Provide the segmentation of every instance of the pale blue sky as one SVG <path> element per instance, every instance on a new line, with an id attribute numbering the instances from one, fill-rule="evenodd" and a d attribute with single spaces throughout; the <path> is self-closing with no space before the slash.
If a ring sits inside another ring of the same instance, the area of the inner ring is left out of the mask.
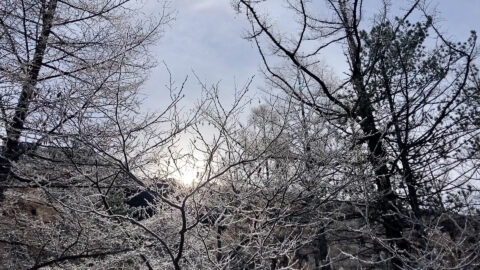
<path id="1" fill-rule="evenodd" d="M 241 85 L 252 75 L 256 75 L 256 85 L 261 85 L 263 81 L 262 76 L 258 74 L 260 63 L 257 51 L 250 42 L 243 39 L 248 28 L 248 24 L 242 15 L 237 15 L 231 6 L 230 0 L 173 0 L 170 7 L 176 11 L 176 20 L 167 28 L 164 36 L 153 49 L 152 54 L 158 62 L 166 61 L 174 77 L 179 83 L 185 76 L 190 75 L 190 82 L 185 89 L 186 99 L 185 105 L 190 106 L 198 96 L 199 88 L 192 74 L 194 70 L 202 80 L 210 84 L 221 81 L 221 90 L 226 98 L 233 92 L 234 82 Z M 436 6 L 442 21 L 442 28 L 450 37 L 460 40 L 465 40 L 469 35 L 471 29 L 480 32 L 480 0 L 431 0 L 431 8 Z M 146 99 L 145 107 L 149 109 L 157 108 L 166 102 L 164 86 L 168 78 L 163 66 L 160 65 L 151 72 L 150 77 L 144 87 L 144 91 Z M 270 5 L 268 9 L 278 21 L 279 25 L 291 25 L 292 19 L 285 11 L 278 6 L 281 0 L 276 0 L 277 5 Z M 342 70 L 344 63 L 340 62 L 342 51 L 334 51 L 325 57 L 325 62 L 335 70 Z M 378 10 L 378 0 L 365 0 L 365 12 L 371 14 Z M 393 1 L 392 9 L 396 10 L 397 6 L 410 1 Z M 149 1 L 147 7 L 154 10 L 156 5 Z"/>
<path id="2" fill-rule="evenodd" d="M 262 96 L 256 88 L 263 85 L 264 79 L 259 72 L 261 65 L 260 59 L 257 51 L 249 41 L 243 39 L 249 28 L 247 21 L 242 15 L 237 15 L 231 6 L 230 0 L 171 0 L 171 8 L 176 10 L 176 20 L 167 28 L 164 36 L 153 48 L 152 55 L 160 65 L 152 71 L 143 89 L 145 99 L 142 109 L 150 111 L 155 110 L 161 110 L 169 101 L 164 85 L 168 82 L 168 76 L 161 62 L 166 62 L 170 69 L 175 80 L 180 84 L 187 74 L 190 78 L 185 90 L 186 97 L 182 105 L 187 109 L 192 108 L 200 94 L 200 88 L 192 74 L 193 70 L 206 84 L 214 84 L 220 81 L 220 90 L 225 102 L 231 101 L 235 83 L 241 85 L 252 76 L 256 75 L 254 86 L 250 94 Z M 442 29 L 455 39 L 465 40 L 473 29 L 480 33 L 480 0 L 432 0 L 432 6 L 437 6 L 443 20 Z M 293 19 L 279 4 L 282 0 L 271 0 L 268 10 L 279 27 L 292 29 Z M 332 48 L 323 58 L 327 65 L 337 72 L 342 72 L 346 66 L 341 48 Z M 196 167 L 184 164 L 180 174 L 177 178 L 189 184 L 195 177 Z M 365 12 L 371 14 L 378 11 L 378 0 L 365 0 Z M 162 0 L 140 0 L 146 3 L 147 12 L 155 12 Z M 182 148 L 189 149 L 188 137 L 182 137 Z M 397 9 L 396 5 L 411 1 L 403 0 L 391 0 L 395 4 L 391 9 Z M 209 133 L 214 131 L 207 128 Z"/>

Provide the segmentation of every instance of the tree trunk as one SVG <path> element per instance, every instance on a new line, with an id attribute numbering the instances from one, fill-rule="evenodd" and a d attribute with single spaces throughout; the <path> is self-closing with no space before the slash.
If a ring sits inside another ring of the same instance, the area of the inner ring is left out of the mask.
<path id="1" fill-rule="evenodd" d="M 407 244 L 402 235 L 402 228 L 395 204 L 396 197 L 392 188 L 388 167 L 384 159 L 386 158 L 386 152 L 382 142 L 382 135 L 377 128 L 369 95 L 364 84 L 361 61 L 361 47 L 359 35 L 357 31 L 356 8 L 353 11 L 353 19 L 349 16 L 345 1 L 339 1 L 344 26 L 349 50 L 349 55 L 352 69 L 351 82 L 358 96 L 358 108 L 356 112 L 360 118 L 359 123 L 367 142 L 369 153 L 369 161 L 374 168 L 375 176 L 375 181 L 377 186 L 379 198 L 377 204 L 381 214 L 381 218 L 387 240 L 393 243 L 396 248 L 403 250 L 407 249 Z M 393 269 L 401 269 L 402 263 L 400 259 L 394 257 L 392 260 Z"/>
<path id="2" fill-rule="evenodd" d="M 46 50 L 48 41 L 50 35 L 57 4 L 57 0 L 52 0 L 45 4 L 44 2 L 42 18 L 42 27 L 40 36 L 36 44 L 33 60 L 27 70 L 26 79 L 22 88 L 14 114 L 6 129 L 6 143 L 3 149 L 2 157 L 0 159 L 0 182 L 5 183 L 8 179 L 11 173 L 11 161 L 17 161 L 22 152 L 19 146 L 21 135 L 24 129 L 25 122 L 30 104 L 33 97 L 38 78 Z M 0 200 L 3 196 L 5 187 L 0 187 Z"/>

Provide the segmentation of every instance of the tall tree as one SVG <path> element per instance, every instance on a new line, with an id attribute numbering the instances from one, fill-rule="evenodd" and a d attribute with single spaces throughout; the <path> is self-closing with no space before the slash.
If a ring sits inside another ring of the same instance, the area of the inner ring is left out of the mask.
<path id="1" fill-rule="evenodd" d="M 145 77 L 145 71 L 152 66 L 152 62 L 148 60 L 146 46 L 156 39 L 161 32 L 162 28 L 171 18 L 166 9 L 160 12 L 160 16 L 139 22 L 132 19 L 131 15 L 138 11 L 132 1 L 85 1 L 81 0 L 67 1 L 3 1 L 0 5 L 0 39 L 1 117 L 0 133 L 3 143 L 0 164 L 1 185 L 6 185 L 8 179 L 16 178 L 11 166 L 28 150 L 21 143 L 26 143 L 34 148 L 60 137 L 73 137 L 79 134 L 94 134 L 85 127 L 90 123 L 103 121 L 97 114 L 109 110 L 133 110 L 136 102 L 128 97 L 136 91 L 136 87 Z"/>
<path id="2" fill-rule="evenodd" d="M 374 17 L 371 26 L 366 23 L 363 1 L 326 1 L 322 4 L 305 1 L 286 1 L 286 5 L 298 20 L 298 32 L 292 34 L 277 28 L 259 2 L 239 0 L 237 4 L 238 12 L 244 12 L 251 24 L 251 33 L 249 37 L 256 45 L 264 64 L 267 79 L 294 99 L 310 108 L 336 128 L 346 139 L 354 144 L 351 151 L 360 151 L 368 160 L 372 172 L 371 185 L 376 192 L 365 198 L 365 206 L 373 213 L 368 219 L 383 225 L 383 236 L 375 236 L 377 244 L 389 255 L 388 260 L 393 268 L 418 267 L 414 259 L 419 256 L 429 257 L 425 241 L 425 233 L 430 230 L 425 220 L 445 212 L 444 198 L 452 187 L 463 188 L 474 178 L 473 170 L 466 168 L 461 172 L 453 171 L 466 164 L 465 159 L 454 152 L 466 141 L 478 134 L 478 130 L 463 132 L 460 128 L 467 118 L 458 118 L 465 101 L 462 95 L 469 87 L 476 55 L 476 35 L 473 31 L 467 42 L 457 44 L 450 41 L 440 32 L 421 1 L 413 2 L 401 17 L 390 18 L 388 3 L 383 3 L 384 11 Z M 341 47 L 345 52 L 345 60 L 349 68 L 334 86 L 327 84 L 325 74 L 318 65 L 325 49 L 333 46 Z M 304 87 L 298 87 L 297 79 L 289 75 L 297 71 Z M 409 19 L 414 14 L 422 19 L 417 23 L 411 24 Z M 416 232 L 417 241 L 407 235 L 411 228 Z M 429 35 L 438 41 L 436 45 L 430 45 Z M 323 14 L 318 10 L 330 10 L 330 15 Z M 283 67 L 276 66 L 279 61 Z"/>
<path id="3" fill-rule="evenodd" d="M 0 191 L 3 198 L 7 190 L 8 200 L 2 199 L 0 204 L 2 213 L 0 251 L 5 268 L 36 269 L 60 264 L 72 266 L 84 260 L 90 260 L 87 264 L 95 263 L 100 258 L 109 258 L 112 265 L 131 265 L 124 256 L 150 264 L 139 248 L 135 226 L 129 234 L 119 229 L 130 224 L 117 218 L 108 219 L 94 212 L 113 215 L 115 196 L 120 196 L 126 188 L 137 190 L 150 184 L 148 179 L 140 181 L 135 175 L 139 170 L 153 166 L 152 152 L 169 144 L 185 126 L 181 124 L 177 104 L 182 95 L 173 90 L 166 96 L 172 101 L 164 111 L 150 115 L 139 115 L 139 89 L 149 70 L 155 64 L 148 55 L 148 48 L 161 34 L 164 26 L 172 19 L 167 6 L 162 6 L 157 14 L 145 14 L 140 3 L 135 1 L 86 1 L 82 0 L 62 1 L 3 1 L 0 5 L 0 134 L 2 141 L 0 157 Z M 138 14 L 145 16 L 139 21 Z"/>

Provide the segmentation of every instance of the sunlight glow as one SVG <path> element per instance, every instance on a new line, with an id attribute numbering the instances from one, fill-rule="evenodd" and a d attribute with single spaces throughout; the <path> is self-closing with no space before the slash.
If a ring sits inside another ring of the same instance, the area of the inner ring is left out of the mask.
<path id="1" fill-rule="evenodd" d="M 184 161 L 179 161 L 178 163 L 179 169 L 172 173 L 173 178 L 179 181 L 181 184 L 189 186 L 193 185 L 194 183 L 198 181 L 198 169 L 194 164 L 188 163 Z"/>

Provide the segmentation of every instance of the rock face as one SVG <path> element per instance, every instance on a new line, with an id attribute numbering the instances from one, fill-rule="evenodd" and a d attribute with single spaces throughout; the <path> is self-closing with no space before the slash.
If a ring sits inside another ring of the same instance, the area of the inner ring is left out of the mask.
<path id="1" fill-rule="evenodd" d="M 310 221 L 304 225 L 298 223 L 294 226 L 277 226 L 267 231 L 268 238 L 261 238 L 260 242 L 255 236 L 254 223 L 237 223 L 231 226 L 223 226 L 217 230 L 217 241 L 210 243 L 211 249 L 218 253 L 217 259 L 220 263 L 224 262 L 227 269 L 255 269 L 294 269 L 317 270 L 362 269 L 393 269 L 389 262 L 390 256 L 382 245 L 387 245 L 384 235 L 383 227 L 378 222 L 366 220 L 352 208 L 342 205 L 331 205 L 328 209 L 336 209 L 337 216 L 330 216 L 328 222 L 317 224 Z M 424 215 L 419 223 L 423 225 L 422 232 L 403 224 L 403 236 L 409 241 L 410 247 L 408 257 L 404 260 L 412 260 L 420 265 L 432 265 L 432 269 L 439 269 L 443 267 L 454 267 L 466 260 L 478 260 L 480 253 L 480 243 L 476 242 L 480 228 L 480 220 L 478 216 L 471 216 L 448 213 L 431 213 Z M 232 250 L 238 251 L 234 255 L 228 257 Z M 253 260 L 255 254 L 259 260 Z M 408 220 L 403 221 L 408 225 Z M 216 226 L 212 221 L 211 226 Z"/>
<path id="2" fill-rule="evenodd" d="M 44 200 L 42 190 L 34 188 L 27 188 L 15 191 L 9 190 L 6 195 L 6 199 L 1 210 L 0 222 L 5 223 L 11 223 L 15 220 L 21 218 L 40 221 L 44 223 L 52 223 L 56 221 L 58 217 L 58 212 L 48 203 Z"/>
<path id="3" fill-rule="evenodd" d="M 0 235 L 3 235 L 0 239 L 0 260 L 4 263 L 0 265 L 0 269 L 13 269 L 9 266 L 16 266 L 27 265 L 31 259 L 41 257 L 43 250 L 41 245 L 37 245 L 43 240 L 48 241 L 45 237 L 44 233 L 56 227 L 56 224 L 60 217 L 56 209 L 49 204 L 44 198 L 42 190 L 29 188 L 18 190 L 8 190 L 5 195 L 5 199 L 0 210 Z"/>
<path id="4" fill-rule="evenodd" d="M 314 216 L 309 213 L 300 217 L 285 217 L 281 226 L 273 226 L 271 230 L 264 230 L 267 241 L 259 245 L 255 233 L 261 231 L 255 219 L 244 219 L 240 222 L 225 223 L 219 226 L 216 221 L 222 221 L 220 213 L 232 214 L 222 208 L 210 211 L 210 218 L 202 219 L 201 226 L 216 233 L 206 244 L 215 252 L 217 261 L 225 260 L 226 269 L 279 269 L 283 268 L 313 270 L 366 269 L 389 269 L 388 255 L 379 251 L 385 234 L 378 221 L 370 220 L 362 215 L 363 209 L 340 203 L 333 203 L 318 211 L 318 215 Z M 100 201 L 98 191 L 89 187 L 85 189 L 74 186 L 83 181 L 71 175 L 69 166 L 50 166 L 50 162 L 29 164 L 30 157 L 24 157 L 25 167 L 17 167 L 23 173 L 35 178 L 35 171 L 41 171 L 45 178 L 57 179 L 51 183 L 65 183 L 74 189 L 49 189 L 48 195 L 42 188 L 20 187 L 7 189 L 0 210 L 0 269 L 22 269 L 30 267 L 39 259 L 47 260 L 56 257 L 65 250 L 69 250 L 69 245 L 80 239 L 82 243 L 94 243 L 90 246 L 80 246 L 76 254 L 83 254 L 85 250 L 109 250 L 114 244 L 115 237 L 106 238 L 98 233 L 109 229 L 102 223 L 88 217 L 84 214 L 78 215 L 61 204 L 67 201 L 74 202 L 87 198 L 83 203 L 92 203 L 97 207 L 96 203 Z M 419 233 L 412 227 L 402 224 L 404 237 L 408 240 L 411 246 L 410 260 L 427 260 L 430 264 L 433 256 L 437 264 L 430 269 L 460 265 L 463 260 L 468 260 L 471 253 L 480 258 L 480 245 L 477 240 L 480 229 L 480 221 L 478 216 L 431 212 L 424 214 L 418 223 L 423 225 Z M 124 207 L 121 213 L 145 222 L 158 222 L 159 219 L 148 219 L 154 216 L 162 217 L 165 213 L 158 201 L 160 197 L 176 196 L 178 188 L 173 180 L 157 180 L 148 190 L 129 187 L 115 189 L 120 196 L 114 201 Z M 63 159 L 69 152 L 65 153 L 64 149 L 52 149 L 43 151 L 44 157 Z M 79 161 L 86 163 L 93 158 L 91 154 L 77 152 L 75 157 Z M 249 261 L 253 254 L 257 254 L 261 250 L 267 254 L 259 263 Z M 298 208 L 291 208 L 291 212 L 302 212 L 305 205 L 299 205 Z M 85 166 L 85 176 L 90 173 L 88 166 Z M 247 212 L 252 209 L 238 208 Z M 97 234 L 88 234 L 89 229 Z M 105 209 L 100 203 L 98 209 Z M 278 254 L 279 249 L 285 253 Z"/>

